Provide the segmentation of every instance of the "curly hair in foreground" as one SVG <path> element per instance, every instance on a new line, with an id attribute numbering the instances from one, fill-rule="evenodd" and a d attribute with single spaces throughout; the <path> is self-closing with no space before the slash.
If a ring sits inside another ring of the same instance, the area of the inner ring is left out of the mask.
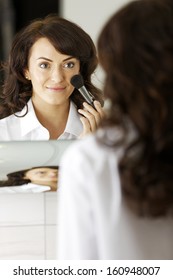
<path id="1" fill-rule="evenodd" d="M 110 111 L 107 118 L 102 125 L 104 127 L 115 127 L 115 130 L 121 132 L 121 138 L 112 142 L 113 147 L 122 147 L 124 152 L 119 162 L 119 169 L 123 194 L 130 208 L 140 216 L 146 216 L 157 217 L 172 214 L 173 210 L 173 9 L 171 1 L 147 0 L 141 1 L 134 1 L 126 6 L 113 16 L 105 26 L 102 31 L 99 37 L 98 44 L 100 62 L 106 74 L 104 91 L 105 97 L 111 101 Z M 108 138 L 101 139 L 101 141 L 108 145 Z"/>

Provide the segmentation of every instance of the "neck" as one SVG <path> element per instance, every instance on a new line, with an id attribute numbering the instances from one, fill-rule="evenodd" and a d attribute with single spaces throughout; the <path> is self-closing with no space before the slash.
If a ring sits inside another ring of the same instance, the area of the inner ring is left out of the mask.
<path id="1" fill-rule="evenodd" d="M 46 186 L 48 186 L 52 189 L 49 191 L 57 191 L 57 181 L 43 181 L 45 182 L 41 181 L 33 181 L 32 183 L 39 185 Z"/>
<path id="2" fill-rule="evenodd" d="M 50 135 L 50 139 L 56 139 L 63 133 L 66 126 L 67 121 L 70 107 L 70 101 L 68 100 L 64 103 L 60 105 L 54 105 L 48 104 L 44 102 L 37 102 L 34 100 L 32 100 L 33 105 L 37 118 L 42 125 L 48 130 Z"/>

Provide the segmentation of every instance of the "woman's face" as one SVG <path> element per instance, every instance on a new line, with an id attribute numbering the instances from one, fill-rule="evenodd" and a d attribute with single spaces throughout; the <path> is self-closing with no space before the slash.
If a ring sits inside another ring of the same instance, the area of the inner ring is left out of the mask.
<path id="1" fill-rule="evenodd" d="M 35 42 L 30 51 L 28 62 L 28 69 L 26 69 L 24 74 L 27 79 L 31 80 L 32 86 L 32 100 L 37 102 L 42 101 L 52 105 L 60 105 L 68 100 L 74 89 L 70 82 L 72 76 L 79 73 L 80 69 L 80 64 L 79 60 L 69 55 L 62 54 L 56 50 L 47 38 L 40 38 Z"/>
<path id="2" fill-rule="evenodd" d="M 29 179 L 32 183 L 41 184 L 45 185 L 44 184 L 44 182 L 57 182 L 58 180 L 58 169 L 56 169 L 45 167 L 46 168 L 42 167 L 38 168 L 35 168 L 30 170 L 25 173 L 25 179 Z"/>

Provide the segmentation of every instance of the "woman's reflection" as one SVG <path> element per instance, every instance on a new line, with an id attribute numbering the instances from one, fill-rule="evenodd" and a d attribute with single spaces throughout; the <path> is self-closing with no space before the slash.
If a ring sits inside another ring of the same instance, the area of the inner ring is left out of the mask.
<path id="1" fill-rule="evenodd" d="M 94 43 L 88 34 L 81 28 L 77 25 L 67 20 L 54 15 L 51 15 L 41 20 L 37 19 L 17 33 L 14 39 L 10 53 L 9 61 L 7 65 L 6 74 L 6 78 L 3 87 L 3 91 L 0 98 L 0 119 L 0 128 L 1 132 L 0 137 L 0 141 L 23 140 L 38 140 L 61 139 L 75 139 L 95 130 L 104 114 L 100 102 L 103 103 L 101 91 L 92 84 L 91 80 L 91 76 L 94 72 L 98 64 Z M 84 98 L 80 94 L 78 90 L 73 87 L 70 81 L 73 76 L 80 73 L 83 77 L 87 89 L 94 97 L 98 101 L 94 101 L 95 108 L 85 102 Z"/>
<path id="2" fill-rule="evenodd" d="M 56 191 L 58 186 L 58 172 L 59 168 L 56 166 L 40 166 L 38 167 L 33 167 L 29 169 L 23 170 L 21 170 L 7 174 L 7 180 L 1 181 L 0 182 L 0 193 L 5 193 L 5 192 L 9 193 L 22 192 L 35 192 L 33 193 L 39 192 L 52 191 Z"/>

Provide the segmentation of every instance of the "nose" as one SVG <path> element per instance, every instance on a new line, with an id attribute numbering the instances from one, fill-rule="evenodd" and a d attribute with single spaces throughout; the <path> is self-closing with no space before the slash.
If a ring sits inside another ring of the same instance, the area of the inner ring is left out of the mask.
<path id="1" fill-rule="evenodd" d="M 62 82 L 64 78 L 63 71 L 62 69 L 58 67 L 54 67 L 51 72 L 51 80 L 57 83 L 58 83 Z"/>

